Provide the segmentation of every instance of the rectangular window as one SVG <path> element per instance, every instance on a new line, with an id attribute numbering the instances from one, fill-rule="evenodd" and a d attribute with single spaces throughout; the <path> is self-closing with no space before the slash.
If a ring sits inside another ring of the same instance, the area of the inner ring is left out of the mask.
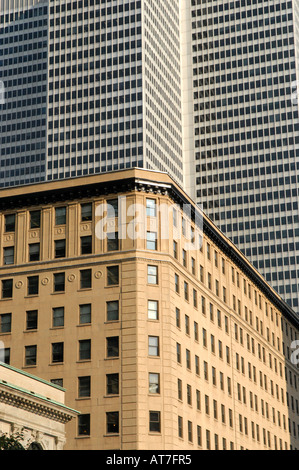
<path id="1" fill-rule="evenodd" d="M 118 199 L 110 199 L 112 200 L 107 200 L 107 217 L 110 218 L 117 218 L 118 216 L 118 209 L 119 211 L 118 203 Z"/>
<path id="2" fill-rule="evenodd" d="M 2 299 L 8 298 L 12 298 L 13 294 L 13 281 L 12 279 L 8 279 L 6 280 L 2 280 Z"/>
<path id="3" fill-rule="evenodd" d="M 80 414 L 78 417 L 78 436 L 89 436 L 90 434 L 90 414 Z"/>
<path id="4" fill-rule="evenodd" d="M 78 397 L 81 398 L 86 398 L 90 397 L 91 391 L 91 377 L 89 376 L 84 376 L 82 377 L 78 377 Z"/>
<path id="5" fill-rule="evenodd" d="M 180 363 L 181 363 L 181 346 L 178 342 L 177 344 L 177 348 L 176 346 L 177 354 L 177 362 Z"/>
<path id="6" fill-rule="evenodd" d="M 180 416 L 178 416 L 178 436 L 179 438 L 183 438 L 183 418 Z"/>
<path id="7" fill-rule="evenodd" d="M 92 236 L 83 236 L 85 237 L 81 237 L 81 255 L 90 254 L 92 253 Z"/>
<path id="8" fill-rule="evenodd" d="M 14 214 L 9 214 L 5 215 L 5 227 L 4 229 L 6 233 L 13 232 L 15 232 L 16 220 L 16 215 Z"/>
<path id="9" fill-rule="evenodd" d="M 32 366 L 36 365 L 37 361 L 37 347 L 36 345 L 32 345 L 30 346 L 26 346 L 25 349 L 25 366 Z"/>
<path id="10" fill-rule="evenodd" d="M 151 320 L 158 320 L 159 318 L 158 305 L 158 301 L 154 300 L 148 300 L 148 319 Z"/>
<path id="11" fill-rule="evenodd" d="M 82 324 L 91 323 L 91 304 L 84 304 L 79 306 L 79 323 Z"/>
<path id="12" fill-rule="evenodd" d="M 194 340 L 197 341 L 198 341 L 198 323 L 196 322 L 194 322 Z"/>
<path id="13" fill-rule="evenodd" d="M 197 425 L 197 444 L 198 446 L 202 446 L 202 433 L 201 426 Z"/>
<path id="14" fill-rule="evenodd" d="M 178 258 L 178 245 L 176 241 L 173 241 L 173 254 L 174 258 L 178 259 L 176 258 Z"/>
<path id="15" fill-rule="evenodd" d="M 161 429 L 160 411 L 150 411 L 149 414 L 149 431 L 152 432 L 156 432 L 160 433 Z"/>
<path id="16" fill-rule="evenodd" d="M 63 380 L 62 378 L 58 378 L 56 379 L 51 379 L 50 382 L 61 387 L 63 387 Z"/>
<path id="17" fill-rule="evenodd" d="M 157 250 L 157 234 L 154 232 L 147 232 L 146 248 L 149 250 Z"/>
<path id="18" fill-rule="evenodd" d="M 176 308 L 176 325 L 179 329 L 180 327 L 181 322 L 180 319 L 180 309 Z"/>
<path id="19" fill-rule="evenodd" d="M 112 233 L 107 233 L 107 251 L 109 252 L 114 251 L 118 251 L 119 249 L 119 243 L 118 232 L 110 232 Z"/>
<path id="20" fill-rule="evenodd" d="M 26 312 L 26 330 L 36 330 L 38 326 L 38 311 L 36 310 L 31 310 Z"/>
<path id="21" fill-rule="evenodd" d="M 207 249 L 207 256 L 208 260 L 210 260 L 211 250 L 210 244 L 208 242 L 206 247 Z"/>
<path id="22" fill-rule="evenodd" d="M 182 252 L 182 256 L 183 266 L 186 267 L 187 267 L 187 255 L 186 250 L 183 249 Z"/>
<path id="23" fill-rule="evenodd" d="M 160 375 L 157 373 L 149 373 L 149 393 L 152 394 L 159 394 L 160 392 Z"/>
<path id="24" fill-rule="evenodd" d="M 188 421 L 188 440 L 189 442 L 193 442 L 193 437 L 192 422 L 190 421 Z"/>
<path id="25" fill-rule="evenodd" d="M 60 342 L 56 343 L 52 343 L 52 363 L 58 363 L 63 362 L 64 358 L 64 344 L 63 342 Z"/>
<path id="26" fill-rule="evenodd" d="M 40 228 L 41 224 L 41 211 L 39 210 L 35 211 L 30 211 L 30 229 L 35 229 Z"/>
<path id="27" fill-rule="evenodd" d="M 199 358 L 199 356 L 195 355 L 195 371 L 198 376 L 200 373 Z"/>
<path id="28" fill-rule="evenodd" d="M 39 277 L 37 276 L 31 276 L 27 278 L 27 294 L 28 296 L 33 295 L 38 295 L 39 291 Z"/>
<path id="29" fill-rule="evenodd" d="M 52 315 L 53 315 L 53 319 L 52 324 L 53 322 L 53 327 L 63 327 L 64 325 L 64 307 L 55 307 L 57 308 L 53 308 Z"/>
<path id="30" fill-rule="evenodd" d="M 93 220 L 92 219 L 92 203 L 83 203 L 85 204 L 81 204 L 81 222 L 85 222 Z"/>
<path id="31" fill-rule="evenodd" d="M 187 403 L 190 405 L 192 405 L 192 389 L 191 385 L 187 384 Z"/>
<path id="32" fill-rule="evenodd" d="M 212 289 L 212 277 L 210 273 L 208 271 L 208 287 L 211 291 Z"/>
<path id="33" fill-rule="evenodd" d="M 119 301 L 108 301 L 107 304 L 107 321 L 118 321 L 119 319 Z"/>
<path id="34" fill-rule="evenodd" d="M 55 225 L 65 225 L 66 223 L 66 207 L 56 207 L 55 210 Z"/>
<path id="35" fill-rule="evenodd" d="M 54 292 L 64 292 L 65 288 L 65 273 L 58 273 L 54 274 Z"/>
<path id="36" fill-rule="evenodd" d="M 200 265 L 200 282 L 204 283 L 204 269 L 202 265 Z"/>
<path id="37" fill-rule="evenodd" d="M 182 380 L 180 379 L 178 379 L 178 399 L 181 400 L 182 400 Z"/>
<path id="38" fill-rule="evenodd" d="M 9 365 L 10 363 L 10 348 L 4 348 L 4 358 L 3 360 L 5 364 Z"/>
<path id="39" fill-rule="evenodd" d="M 217 323 L 219 328 L 223 327 L 222 326 L 221 315 L 221 311 L 219 310 L 217 310 Z"/>
<path id="40" fill-rule="evenodd" d="M 157 285 L 158 283 L 158 267 L 156 266 L 152 266 L 148 265 L 147 268 L 147 278 L 148 284 Z"/>
<path id="41" fill-rule="evenodd" d="M 204 366 L 204 377 L 207 382 L 208 380 L 208 364 L 205 360 L 203 364 Z"/>
<path id="42" fill-rule="evenodd" d="M 190 320 L 188 315 L 185 315 L 185 332 L 188 336 L 190 333 Z"/>
<path id="43" fill-rule="evenodd" d="M 119 337 L 117 336 L 115 337 L 108 337 L 106 338 L 107 356 L 108 358 L 115 357 L 119 357 Z"/>
<path id="44" fill-rule="evenodd" d="M 182 235 L 185 236 L 186 236 L 186 221 L 184 217 L 182 217 L 182 227 L 181 225 L 182 229 Z"/>
<path id="45" fill-rule="evenodd" d="M 106 415 L 107 430 L 107 434 L 118 434 L 119 432 L 119 412 L 107 412 Z"/>
<path id="46" fill-rule="evenodd" d="M 10 265 L 14 264 L 14 247 L 5 247 L 3 250 L 3 259 L 4 265 Z"/>
<path id="47" fill-rule="evenodd" d="M 107 395 L 118 395 L 119 393 L 119 374 L 115 373 L 113 374 L 107 374 L 106 377 L 106 391 Z"/>
<path id="48" fill-rule="evenodd" d="M 189 288 L 188 283 L 184 281 L 184 297 L 186 301 L 189 301 Z"/>
<path id="49" fill-rule="evenodd" d="M 186 368 L 190 370 L 191 370 L 191 355 L 189 350 L 187 348 L 186 351 Z"/>
<path id="50" fill-rule="evenodd" d="M 91 340 L 89 339 L 85 339 L 87 340 L 80 340 L 79 343 L 79 360 L 90 360 L 91 358 Z"/>
<path id="51" fill-rule="evenodd" d="M 175 292 L 178 293 L 179 293 L 179 277 L 176 273 L 175 275 Z"/>
<path id="52" fill-rule="evenodd" d="M 210 450 L 211 448 L 211 434 L 209 430 L 207 428 L 206 432 L 206 436 L 207 450 Z"/>
<path id="53" fill-rule="evenodd" d="M 205 412 L 208 416 L 209 414 L 209 398 L 206 394 L 205 396 Z"/>
<path id="54" fill-rule="evenodd" d="M 11 331 L 11 313 L 6 313 L 8 314 L 1 314 L 0 317 L 0 333 L 10 333 Z"/>
<path id="55" fill-rule="evenodd" d="M 202 330 L 203 340 L 203 346 L 206 347 L 207 347 L 207 334 L 206 329 L 203 328 Z"/>
<path id="56" fill-rule="evenodd" d="M 159 337 L 157 336 L 149 336 L 148 339 L 148 352 L 149 356 L 159 356 Z"/>
<path id="57" fill-rule="evenodd" d="M 197 292 L 194 288 L 193 290 L 193 305 L 196 309 L 197 307 Z"/>
<path id="58" fill-rule="evenodd" d="M 173 226 L 176 227 L 177 227 L 177 211 L 174 207 L 173 209 Z"/>
<path id="59" fill-rule="evenodd" d="M 80 289 L 88 289 L 92 287 L 92 270 L 90 269 L 83 269 L 85 270 L 80 270 Z"/>
<path id="60" fill-rule="evenodd" d="M 196 390 L 196 406 L 197 410 L 201 410 L 201 398 L 200 391 L 198 390 Z"/>
<path id="61" fill-rule="evenodd" d="M 109 286 L 118 285 L 119 283 L 119 266 L 109 266 L 111 267 L 107 267 L 107 285 Z"/>
<path id="62" fill-rule="evenodd" d="M 64 258 L 66 255 L 66 240 L 55 240 L 54 243 L 54 255 L 56 259 L 59 258 Z"/>
<path id="63" fill-rule="evenodd" d="M 202 308 L 202 314 L 205 315 L 206 315 L 206 308 L 205 297 L 202 296 L 201 300 Z"/>
<path id="64" fill-rule="evenodd" d="M 150 217 L 156 217 L 156 200 L 154 199 L 146 199 L 146 215 Z"/>
<path id="65" fill-rule="evenodd" d="M 34 244 L 29 244 L 29 262 L 33 262 L 41 260 L 40 259 L 40 243 L 32 243 Z"/>
<path id="66" fill-rule="evenodd" d="M 195 265 L 196 267 L 195 262 L 195 260 L 192 256 L 191 259 L 191 270 L 193 275 L 197 274 L 196 273 L 196 270 Z"/>

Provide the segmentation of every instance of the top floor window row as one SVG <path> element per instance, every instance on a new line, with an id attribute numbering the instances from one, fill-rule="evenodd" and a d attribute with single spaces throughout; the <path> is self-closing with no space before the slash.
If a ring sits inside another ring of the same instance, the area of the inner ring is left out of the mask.
<path id="1" fill-rule="evenodd" d="M 124 216 L 134 216 L 139 223 L 143 223 L 141 217 L 160 218 L 161 228 L 164 240 L 170 236 L 169 229 L 172 225 L 175 230 L 175 237 L 180 238 L 182 234 L 186 240 L 191 242 L 191 246 L 198 246 L 202 252 L 202 242 L 201 215 L 200 210 L 195 216 L 195 226 L 191 219 L 191 208 L 187 205 L 182 211 L 176 203 L 172 206 L 154 197 L 146 197 L 144 203 L 144 210 L 139 209 L 142 203 L 134 203 L 127 204 L 127 200 L 126 196 L 119 196 L 112 199 L 108 199 L 101 201 L 96 205 L 91 201 L 82 202 L 78 204 L 78 221 L 82 223 L 93 221 L 94 217 L 119 218 L 120 213 L 123 215 L 121 223 L 125 223 Z M 62 204 L 53 208 L 52 219 L 55 226 L 61 226 L 68 224 L 69 210 L 67 204 Z M 44 213 L 43 209 L 33 209 L 28 211 L 28 229 L 41 229 L 44 218 Z M 18 212 L 4 214 L 4 233 L 11 233 L 16 231 L 18 227 Z M 177 221 L 180 220 L 180 225 Z"/>
<path id="2" fill-rule="evenodd" d="M 93 202 L 89 202 L 85 203 L 80 203 L 80 222 L 87 222 L 93 220 Z M 17 227 L 17 214 L 15 213 L 4 214 L 4 233 L 12 233 L 16 231 Z M 54 210 L 54 220 L 55 226 L 66 225 L 67 223 L 67 206 L 57 206 Z M 29 211 L 29 229 L 36 229 L 41 228 L 42 222 L 42 209 L 35 210 Z M 106 200 L 107 204 L 107 217 L 118 217 L 118 199 Z"/>

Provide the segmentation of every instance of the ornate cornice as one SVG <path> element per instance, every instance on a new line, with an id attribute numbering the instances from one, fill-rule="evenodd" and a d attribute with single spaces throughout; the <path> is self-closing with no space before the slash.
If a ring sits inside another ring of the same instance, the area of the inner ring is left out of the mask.
<path id="1" fill-rule="evenodd" d="M 2 383 L 0 385 L 0 402 L 14 407 L 19 408 L 64 424 L 70 421 L 75 415 L 75 413 L 67 412 L 61 407 L 60 409 L 59 404 L 51 403 L 51 405 L 45 403 L 46 399 L 42 399 L 39 397 L 34 397 L 34 399 L 29 396 L 24 392 L 20 392 L 16 390 L 11 390 Z"/>

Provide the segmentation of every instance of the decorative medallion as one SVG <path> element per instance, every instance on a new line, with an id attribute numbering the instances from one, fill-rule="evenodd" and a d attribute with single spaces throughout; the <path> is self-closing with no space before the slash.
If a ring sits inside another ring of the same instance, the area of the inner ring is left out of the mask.
<path id="1" fill-rule="evenodd" d="M 101 271 L 97 271 L 94 275 L 96 279 L 100 279 L 103 275 L 103 272 Z"/>
<path id="2" fill-rule="evenodd" d="M 23 281 L 20 280 L 16 282 L 15 287 L 18 289 L 22 288 L 24 284 Z"/>
<path id="3" fill-rule="evenodd" d="M 76 278 L 77 277 L 73 274 L 70 274 L 67 279 L 68 279 L 69 282 L 73 282 Z"/>
<path id="4" fill-rule="evenodd" d="M 46 286 L 49 282 L 49 278 L 43 278 L 41 282 L 43 286 Z"/>

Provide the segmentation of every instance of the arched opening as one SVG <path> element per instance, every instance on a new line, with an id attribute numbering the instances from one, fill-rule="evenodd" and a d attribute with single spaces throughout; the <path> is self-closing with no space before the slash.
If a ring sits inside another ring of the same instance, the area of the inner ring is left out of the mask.
<path id="1" fill-rule="evenodd" d="M 27 450 L 43 450 L 42 446 L 40 446 L 42 445 L 36 442 L 32 442 L 29 446 Z"/>

